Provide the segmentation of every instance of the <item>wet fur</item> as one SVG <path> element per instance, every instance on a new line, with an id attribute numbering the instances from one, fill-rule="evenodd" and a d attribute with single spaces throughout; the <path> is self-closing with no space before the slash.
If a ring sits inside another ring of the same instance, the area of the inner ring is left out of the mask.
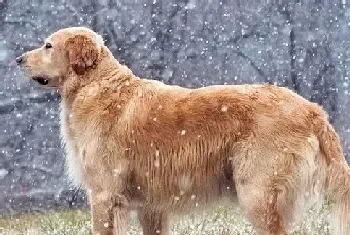
<path id="1" fill-rule="evenodd" d="M 128 211 L 136 208 L 145 235 L 158 234 L 168 234 L 168 217 L 170 213 L 183 212 L 196 207 L 216 203 L 225 198 L 236 198 L 257 230 L 267 234 L 286 234 L 307 205 L 322 202 L 323 196 L 329 196 L 337 202 L 338 221 L 337 234 L 342 235 L 350 234 L 350 179 L 349 168 L 344 159 L 338 136 L 328 122 L 326 114 L 318 105 L 311 103 L 287 89 L 269 85 L 212 86 L 196 89 L 191 89 L 166 85 L 161 82 L 138 78 L 125 66 L 119 64 L 97 34 L 85 28 L 67 28 L 54 33 L 49 38 L 60 52 L 53 51 L 50 57 L 65 56 L 54 63 L 60 70 L 51 76 L 49 68 L 40 68 L 40 73 L 50 79 L 49 83 L 58 88 L 62 96 L 61 109 L 61 133 L 66 145 L 67 163 L 72 180 L 86 188 L 90 196 L 93 225 L 93 234 L 126 234 Z M 29 74 L 34 76 L 46 54 L 39 49 L 26 54 Z"/>

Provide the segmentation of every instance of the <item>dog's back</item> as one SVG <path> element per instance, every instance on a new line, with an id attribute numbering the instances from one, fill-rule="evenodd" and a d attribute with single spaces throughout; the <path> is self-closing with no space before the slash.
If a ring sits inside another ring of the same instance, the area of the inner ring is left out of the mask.
<path id="1" fill-rule="evenodd" d="M 137 80 L 134 89 L 128 93 L 133 94 L 126 100 L 122 99 L 114 94 L 115 100 L 108 103 L 90 104 L 86 107 L 98 107 L 105 112 L 92 111 L 90 115 L 101 115 L 101 130 L 108 130 L 107 134 L 99 137 L 101 145 L 108 143 L 105 149 L 111 149 L 119 154 L 109 156 L 110 162 L 114 162 L 113 158 L 124 158 L 129 162 L 132 184 L 145 199 L 158 203 L 169 200 L 176 205 L 195 196 L 199 201 L 201 192 L 208 185 L 216 186 L 210 183 L 218 180 L 227 179 L 227 188 L 233 188 L 232 176 L 229 174 L 234 171 L 234 178 L 243 182 L 246 174 L 263 172 L 267 175 L 271 173 L 273 167 L 283 163 L 285 157 L 275 159 L 275 156 L 299 153 L 309 148 L 311 144 L 308 140 L 314 138 L 308 117 L 312 111 L 319 112 L 318 106 L 310 103 L 286 89 L 268 85 L 262 86 L 218 86 L 196 89 L 173 88 L 165 85 L 144 80 Z M 241 169 L 241 161 L 247 162 L 251 161 L 252 167 L 243 173 Z M 249 152 L 250 159 L 246 159 L 248 150 L 253 147 L 255 153 Z M 258 171 L 251 171 L 257 167 L 263 167 Z M 103 99 L 91 98 L 97 102 Z M 82 120 L 92 120 L 85 116 Z M 212 193 L 217 190 L 207 190 Z M 84 107 L 81 103 L 78 108 Z M 113 119 L 107 121 L 106 117 Z M 116 167 L 111 165 L 112 170 Z M 128 89 L 134 85 L 130 84 Z"/>

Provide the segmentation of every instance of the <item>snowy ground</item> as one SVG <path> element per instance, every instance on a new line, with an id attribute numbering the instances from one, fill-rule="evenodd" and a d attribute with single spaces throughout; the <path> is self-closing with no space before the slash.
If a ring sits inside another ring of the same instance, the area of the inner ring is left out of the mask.
<path id="1" fill-rule="evenodd" d="M 0 234 L 7 235 L 42 235 L 46 234 L 55 235 L 85 235 L 90 234 L 91 227 L 89 214 L 84 211 L 66 211 L 37 215 L 26 215 L 8 220 L 0 219 Z M 220 208 L 213 212 L 205 212 L 198 214 L 193 214 L 182 216 L 173 224 L 171 235 L 242 235 L 255 234 L 250 224 L 242 218 L 238 209 L 232 208 Z M 326 221 L 328 215 L 327 210 L 323 210 L 321 213 L 309 212 L 304 221 L 296 230 L 292 235 L 330 235 L 328 223 Z M 141 235 L 141 231 L 134 215 L 132 213 L 129 228 L 128 235 Z"/>

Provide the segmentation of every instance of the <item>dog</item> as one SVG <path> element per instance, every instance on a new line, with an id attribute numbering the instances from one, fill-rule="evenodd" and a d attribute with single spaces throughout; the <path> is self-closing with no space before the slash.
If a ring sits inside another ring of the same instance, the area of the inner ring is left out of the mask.
<path id="1" fill-rule="evenodd" d="M 87 190 L 91 206 L 93 235 L 126 235 L 128 212 L 136 209 L 144 235 L 166 235 L 168 231 L 170 214 L 184 212 L 198 207 L 237 199 L 239 205 L 258 232 L 265 234 L 282 235 L 291 230 L 305 207 L 321 201 L 326 197 L 334 201 L 334 234 L 350 235 L 350 169 L 345 160 L 338 135 L 328 121 L 327 115 L 319 105 L 310 102 L 286 88 L 269 85 L 221 85 L 192 89 L 167 85 L 162 82 L 137 78 L 131 70 L 117 61 L 98 34 L 85 27 L 72 27 L 59 30 L 47 38 L 43 46 L 16 58 L 16 62 L 23 67 L 29 76 L 43 86 L 58 89 L 62 99 L 60 121 L 62 138 L 65 144 L 68 173 L 73 181 Z"/>

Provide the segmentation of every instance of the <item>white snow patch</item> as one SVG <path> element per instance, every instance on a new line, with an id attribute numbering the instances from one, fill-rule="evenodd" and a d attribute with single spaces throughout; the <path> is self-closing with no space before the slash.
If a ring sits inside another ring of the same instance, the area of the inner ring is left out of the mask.
<path id="1" fill-rule="evenodd" d="M 222 105 L 221 108 L 221 112 L 227 112 L 228 108 L 227 105 Z"/>
<path id="2" fill-rule="evenodd" d="M 159 158 L 158 160 L 157 158 L 154 162 L 154 166 L 157 168 L 159 168 L 160 164 Z"/>
<path id="3" fill-rule="evenodd" d="M 184 193 L 190 190 L 192 186 L 193 183 L 189 175 L 182 175 L 179 179 L 178 184 L 180 191 L 184 192 Z"/>
<path id="4" fill-rule="evenodd" d="M 190 0 L 187 4 L 185 8 L 188 9 L 194 9 L 196 6 L 196 0 Z"/>
<path id="5" fill-rule="evenodd" d="M 1 169 L 0 170 L 0 179 L 4 179 L 7 174 L 8 174 L 8 170 L 7 170 L 3 168 Z"/>

